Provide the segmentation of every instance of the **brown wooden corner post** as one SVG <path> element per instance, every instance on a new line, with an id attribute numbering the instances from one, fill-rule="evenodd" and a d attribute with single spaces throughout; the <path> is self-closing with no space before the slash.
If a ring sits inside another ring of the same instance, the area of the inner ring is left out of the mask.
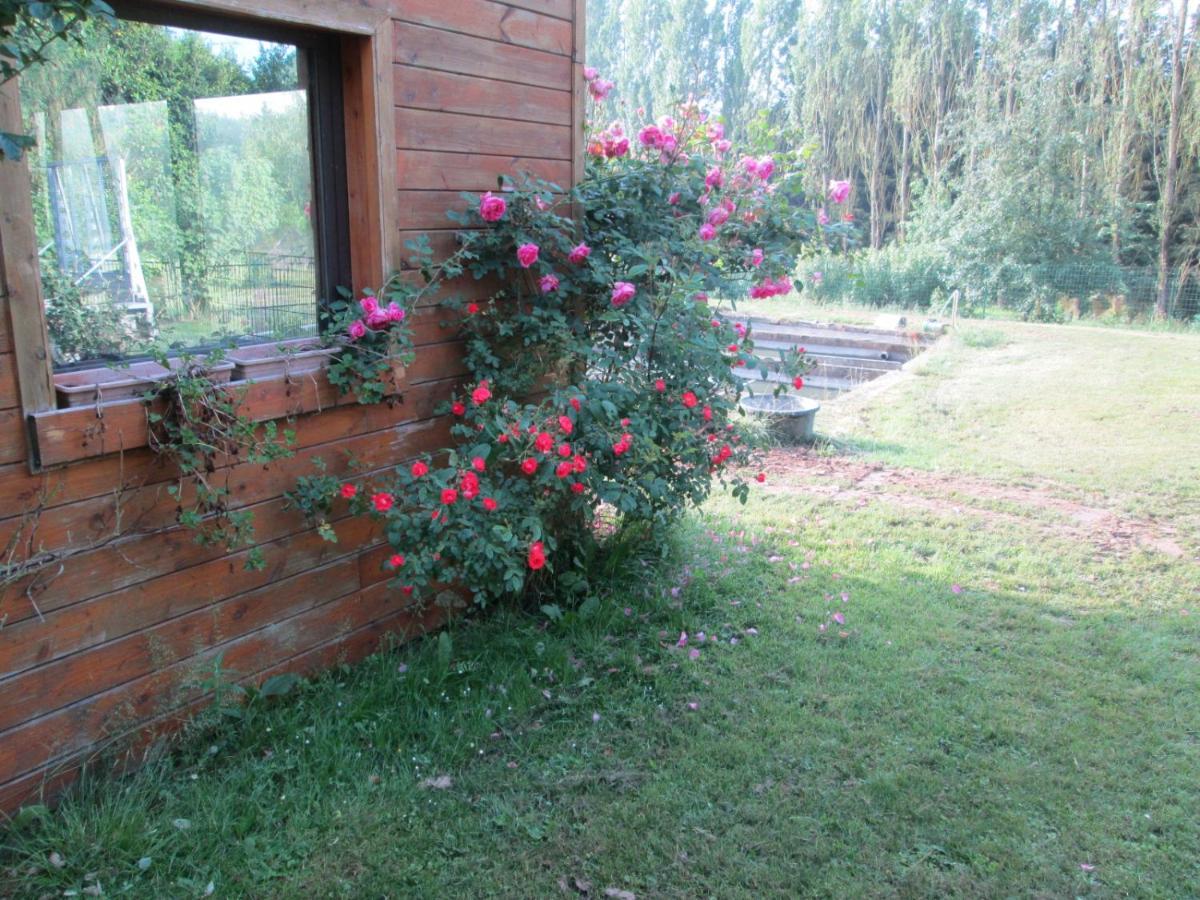
<path id="1" fill-rule="evenodd" d="M 48 337 L 40 279 L 32 203 L 30 174 L 27 162 L 5 159 L 0 162 L 0 296 L 9 316 L 21 405 L 24 415 L 53 408 L 54 395 Z M 0 129 L 22 134 L 17 78 L 0 85 Z M 27 431 L 30 466 L 37 466 L 36 446 L 31 433 Z"/>
<path id="2" fill-rule="evenodd" d="M 397 224 L 398 195 L 395 182 L 396 156 L 392 118 L 393 76 L 392 69 L 393 37 L 390 17 L 382 13 L 371 36 L 348 36 L 343 39 L 343 78 L 351 252 L 354 292 L 381 287 L 397 260 L 399 234 Z"/>
<path id="3" fill-rule="evenodd" d="M 572 82 L 571 86 L 573 106 L 571 148 L 572 156 L 572 187 L 578 186 L 582 182 L 585 172 L 586 144 L 585 128 L 588 91 L 583 73 L 586 56 L 586 0 L 575 0 L 572 64 Z M 582 212 L 577 208 L 572 211 L 578 220 Z"/>

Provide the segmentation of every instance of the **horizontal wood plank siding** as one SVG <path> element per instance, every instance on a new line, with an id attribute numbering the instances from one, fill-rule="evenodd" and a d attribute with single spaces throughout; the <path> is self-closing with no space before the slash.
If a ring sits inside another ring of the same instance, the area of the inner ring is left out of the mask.
<path id="1" fill-rule="evenodd" d="M 512 45 L 439 29 L 397 22 L 394 31 L 396 49 L 395 62 L 447 72 L 452 72 L 521 85 L 529 85 L 570 92 L 570 61 L 567 56 Z"/>
<path id="2" fill-rule="evenodd" d="M 489 117 L 495 117 L 502 111 L 504 116 L 522 121 L 569 126 L 572 114 L 570 95 L 561 91 L 493 81 L 472 76 L 395 64 L 393 71 L 395 105 L 402 107 Z"/>
<path id="3" fill-rule="evenodd" d="M 503 176 L 515 179 L 523 174 L 561 186 L 570 185 L 570 161 L 538 159 L 470 153 L 447 154 L 413 149 L 400 149 L 397 154 L 398 180 L 402 190 L 442 190 L 478 192 L 498 190 L 499 178 Z"/>
<path id="4" fill-rule="evenodd" d="M 570 55 L 572 45 L 572 23 L 568 21 L 492 0 L 393 0 L 392 11 L 395 19 L 403 22 L 447 30 L 561 55 Z"/>
<path id="5" fill-rule="evenodd" d="M 11 353 L 0 354 L 0 410 L 4 410 L 17 408 L 20 403 L 17 380 L 15 358 Z"/>
<path id="6" fill-rule="evenodd" d="M 569 160 L 571 149 L 570 131 L 569 127 L 433 111 L 399 108 L 396 113 L 396 134 L 398 150 L 433 150 L 443 152 L 528 157 L 553 160 Z"/>
<path id="7" fill-rule="evenodd" d="M 435 455 L 450 443 L 450 421 L 437 413 L 460 387 L 464 369 L 459 331 L 462 313 L 439 305 L 450 296 L 485 301 L 500 285 L 465 276 L 424 295 L 411 316 L 417 357 L 404 375 L 399 403 L 364 406 L 338 394 L 323 376 L 244 384 L 243 410 L 258 420 L 284 419 L 295 434 L 295 456 L 266 466 L 218 460 L 217 478 L 228 483 L 231 507 L 252 513 L 263 570 L 244 568 L 251 549 L 205 546 L 176 522 L 179 501 L 166 492 L 178 474 L 147 447 L 147 410 L 139 400 L 63 411 L 39 406 L 29 420 L 41 466 L 27 462 L 27 441 L 6 285 L 0 282 L 0 549 L 15 541 L 14 560 L 46 560 L 47 565 L 0 590 L 0 813 L 43 795 L 51 800 L 95 750 L 117 739 L 130 753 L 173 731 L 210 698 L 197 684 L 220 655 L 223 668 L 251 681 L 284 671 L 311 672 L 376 651 L 385 639 L 412 637 L 440 626 L 452 612 L 439 604 L 410 607 L 390 577 L 380 525 L 338 501 L 329 520 L 339 542 L 325 541 L 283 495 L 321 459 L 331 475 L 368 484 L 416 457 Z M 382 107 L 381 147 L 347 149 L 396 176 L 382 196 L 392 214 L 387 234 L 372 233 L 369 214 L 356 224 L 358 238 L 379 247 L 377 263 L 419 286 L 403 243 L 425 234 L 437 256 L 457 249 L 457 227 L 446 212 L 474 207 L 476 195 L 524 173 L 566 188 L 578 174 L 580 108 L 574 78 L 583 0 L 358 0 L 353 4 L 299 0 L 194 0 L 237 15 L 264 15 L 358 35 L 387 35 L 371 44 L 345 37 L 348 122 Z M 360 165 L 350 187 L 356 198 L 374 189 L 370 170 Z"/>

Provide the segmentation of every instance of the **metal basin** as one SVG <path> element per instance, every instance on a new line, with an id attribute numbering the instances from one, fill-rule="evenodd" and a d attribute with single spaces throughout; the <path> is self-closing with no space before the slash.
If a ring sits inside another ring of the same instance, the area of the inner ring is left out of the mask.
<path id="1" fill-rule="evenodd" d="M 749 414 L 766 419 L 770 429 L 777 439 L 785 443 L 810 443 L 815 439 L 814 422 L 816 413 L 820 408 L 820 403 L 813 399 L 795 394 L 783 394 L 777 397 L 768 395 L 745 396 L 741 402 L 743 409 Z"/>

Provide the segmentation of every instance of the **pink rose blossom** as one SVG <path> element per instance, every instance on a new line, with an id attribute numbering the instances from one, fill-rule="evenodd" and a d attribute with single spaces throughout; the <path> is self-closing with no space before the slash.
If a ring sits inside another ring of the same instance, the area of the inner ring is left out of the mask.
<path id="1" fill-rule="evenodd" d="M 495 196 L 489 191 L 480 198 L 479 214 L 486 222 L 495 222 L 500 220 L 505 214 L 507 207 L 506 201 L 501 197 Z"/>
<path id="2" fill-rule="evenodd" d="M 351 340 L 358 340 L 365 336 L 367 332 L 367 326 L 360 320 L 356 320 L 348 327 L 348 335 Z"/>
<path id="3" fill-rule="evenodd" d="M 720 155 L 723 155 L 729 152 L 732 148 L 732 142 L 726 139 L 722 139 L 714 142 L 713 145 L 714 150 Z"/>
<path id="4" fill-rule="evenodd" d="M 851 183 L 847 180 L 830 180 L 828 195 L 832 203 L 839 204 L 845 203 L 849 196 L 851 189 Z"/>
<path id="5" fill-rule="evenodd" d="M 705 182 L 706 186 L 711 189 L 723 187 L 724 181 L 724 175 L 719 167 L 713 166 L 708 171 L 706 175 Z"/>
<path id="6" fill-rule="evenodd" d="M 581 264 L 591 255 L 591 248 L 585 243 L 580 243 L 571 250 L 568 256 L 568 261 L 575 265 Z"/>
<path id="7" fill-rule="evenodd" d="M 827 211 L 822 207 L 817 214 L 817 221 L 819 225 L 824 226 L 828 225 L 831 221 Z"/>
<path id="8" fill-rule="evenodd" d="M 619 281 L 614 283 L 611 298 L 611 303 L 613 307 L 622 307 L 632 299 L 636 293 L 636 289 L 633 284 L 626 282 Z"/>
<path id="9" fill-rule="evenodd" d="M 743 157 L 740 164 L 743 170 L 749 175 L 757 176 L 759 163 L 757 159 L 750 157 Z"/>
<path id="10" fill-rule="evenodd" d="M 708 215 L 707 223 L 715 227 L 719 227 L 727 222 L 729 217 L 729 211 L 723 206 L 714 210 Z"/>
<path id="11" fill-rule="evenodd" d="M 711 224 L 707 222 L 701 226 L 698 232 L 698 236 L 701 241 L 711 241 L 716 237 L 717 233 L 716 228 Z"/>
<path id="12" fill-rule="evenodd" d="M 543 294 L 547 294 L 556 291 L 559 287 L 560 281 L 554 274 L 548 274 L 543 276 L 539 281 L 539 288 Z"/>
<path id="13" fill-rule="evenodd" d="M 386 310 L 381 309 L 377 309 L 367 315 L 365 319 L 366 325 L 373 330 L 382 330 L 392 321 L 389 316 Z"/>
<path id="14" fill-rule="evenodd" d="M 758 169 L 757 173 L 760 179 L 764 181 L 768 180 L 771 176 L 775 168 L 775 164 L 772 158 L 768 156 L 764 156 L 758 162 Z"/>
<path id="15" fill-rule="evenodd" d="M 594 81 L 598 76 L 598 72 L 594 67 L 588 66 L 583 69 L 584 77 L 586 81 Z"/>
<path id="16" fill-rule="evenodd" d="M 681 196 L 680 192 L 676 191 L 669 195 L 668 200 L 668 205 L 678 205 L 680 202 Z"/>
<path id="17" fill-rule="evenodd" d="M 588 83 L 588 90 L 593 99 L 597 102 L 602 102 L 608 95 L 614 86 L 612 82 L 597 78 Z"/>
<path id="18" fill-rule="evenodd" d="M 538 259 L 540 250 L 537 244 L 530 243 L 526 243 L 517 248 L 517 257 L 519 262 L 522 267 L 527 268 L 531 267 Z"/>
<path id="19" fill-rule="evenodd" d="M 394 301 L 388 304 L 386 311 L 389 322 L 400 322 L 404 321 L 406 314 L 405 310 Z"/>
<path id="20" fill-rule="evenodd" d="M 755 248 L 752 253 L 751 258 L 751 264 L 755 267 L 760 267 L 764 259 L 764 251 L 760 248 Z"/>
<path id="21" fill-rule="evenodd" d="M 643 146 L 650 147 L 657 147 L 661 146 L 663 135 L 659 128 L 655 125 L 651 124 L 644 127 L 638 132 L 638 139 Z"/>
<path id="22" fill-rule="evenodd" d="M 368 295 L 362 298 L 359 302 L 360 307 L 364 315 L 370 315 L 378 310 L 378 301 L 374 296 Z"/>

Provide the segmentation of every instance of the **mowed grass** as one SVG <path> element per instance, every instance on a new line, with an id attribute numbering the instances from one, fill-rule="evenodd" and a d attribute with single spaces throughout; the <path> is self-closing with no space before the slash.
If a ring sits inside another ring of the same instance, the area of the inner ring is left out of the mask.
<path id="1" fill-rule="evenodd" d="M 125 780 L 90 779 L 54 813 L 29 813 L 0 836 L 0 896 L 61 896 L 67 891 L 148 897 L 604 897 L 609 889 L 643 897 L 1190 897 L 1200 893 L 1200 564 L 1138 549 L 1120 558 L 1046 530 L 1044 519 L 1015 524 L 948 507 L 905 505 L 902 496 L 860 506 L 770 483 L 744 508 L 720 499 L 667 536 L 665 559 L 647 537 L 617 542 L 595 580 L 594 602 L 556 622 L 539 613 L 502 612 L 328 675 L 281 699 L 255 702 L 239 717 L 212 714 L 174 750 Z M 1118 499 L 1136 513 L 1185 518 L 1186 475 L 1197 462 L 1174 410 L 1194 407 L 1196 395 L 1154 398 L 1113 425 L 1146 448 L 1153 466 L 1115 449 L 1107 466 L 1087 425 L 1099 405 L 1088 385 L 1122 353 L 1165 392 L 1187 383 L 1185 346 L 1128 343 L 1126 334 L 1103 331 L 1094 370 L 1043 365 L 1035 347 L 1057 346 L 1055 333 L 1004 325 L 1001 339 L 963 336 L 928 357 L 935 374 L 906 373 L 844 410 L 827 404 L 820 423 L 836 426 L 836 447 L 893 463 L 968 472 Z M 1011 404 L 1021 404 L 1059 446 L 1040 450 L 1003 422 Z M 1026 383 L 1003 405 L 998 369 Z M 930 392 L 955 399 L 932 419 Z M 976 409 L 989 409 L 997 421 L 977 422 Z"/>
<path id="2" fill-rule="evenodd" d="M 964 323 L 958 332 L 909 365 L 912 371 L 843 398 L 826 410 L 821 427 L 839 449 L 861 452 L 890 464 L 989 475 L 1006 481 L 1053 484 L 1071 493 L 1109 500 L 1110 505 L 1148 516 L 1181 516 L 1186 527 L 1200 526 L 1200 335 L 1009 323 Z"/>

